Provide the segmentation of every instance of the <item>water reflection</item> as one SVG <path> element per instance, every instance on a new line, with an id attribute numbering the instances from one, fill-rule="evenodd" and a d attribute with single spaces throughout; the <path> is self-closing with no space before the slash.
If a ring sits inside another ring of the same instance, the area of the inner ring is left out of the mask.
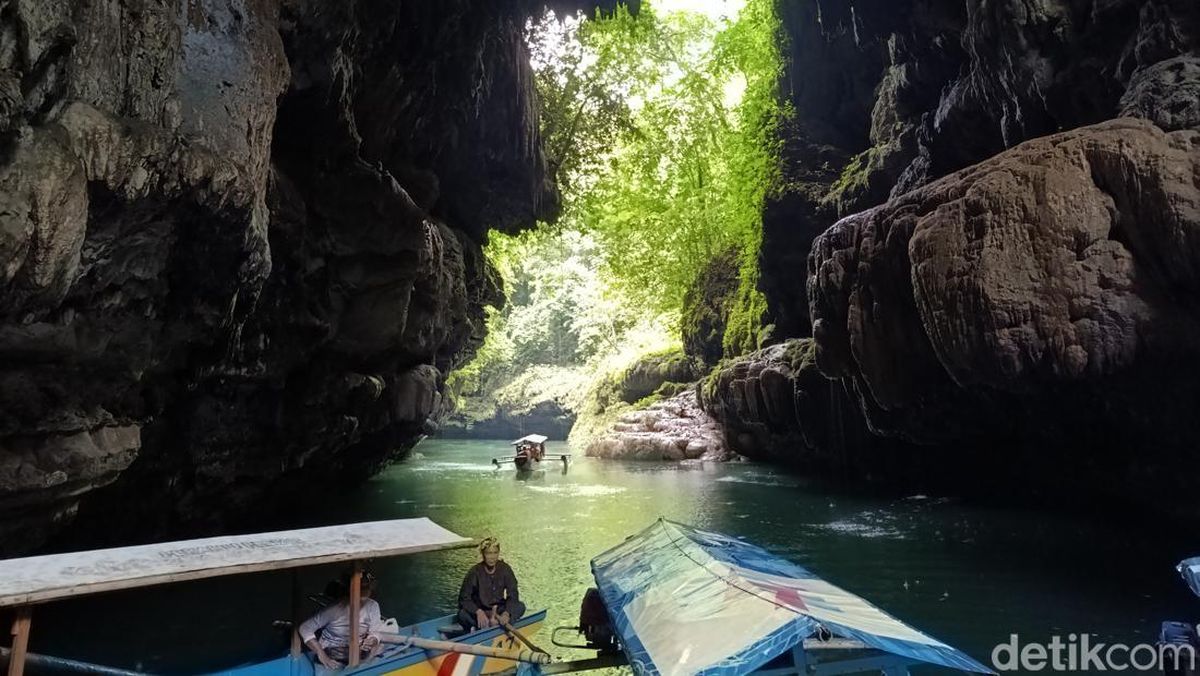
<path id="1" fill-rule="evenodd" d="M 582 594 L 592 583 L 588 560 L 660 516 L 748 538 L 862 595 L 902 619 L 987 661 L 992 646 L 1016 632 L 1033 637 L 1089 631 L 1109 640 L 1152 640 L 1162 618 L 1194 619 L 1199 615 L 1171 567 L 1197 543 L 1128 525 L 1115 525 L 1060 515 L 968 508 L 950 500 L 917 496 L 898 500 L 845 495 L 766 466 L 603 462 L 576 456 L 565 473 L 554 462 L 531 474 L 493 468 L 490 459 L 504 450 L 503 442 L 426 441 L 419 447 L 423 457 L 391 468 L 347 498 L 286 527 L 423 516 L 469 537 L 498 536 L 530 608 L 548 607 L 551 626 L 575 624 Z M 269 623 L 286 615 L 290 577 L 262 573 L 52 605 L 36 613 L 33 649 L 122 666 L 185 673 L 261 657 L 283 647 Z M 461 577 L 477 557 L 472 549 L 375 561 L 381 606 L 405 623 L 453 611 Z M 336 569 L 306 571 L 302 578 L 308 590 L 319 591 Z"/>

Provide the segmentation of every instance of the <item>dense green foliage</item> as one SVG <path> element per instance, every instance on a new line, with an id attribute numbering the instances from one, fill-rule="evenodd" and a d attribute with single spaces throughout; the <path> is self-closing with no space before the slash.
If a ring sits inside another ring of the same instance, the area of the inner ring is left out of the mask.
<path id="1" fill-rule="evenodd" d="M 755 287 L 763 200 L 776 175 L 775 129 L 782 114 L 775 93 L 779 75 L 778 28 L 772 0 L 747 0 L 734 20 L 715 20 L 694 12 L 659 13 L 649 1 L 635 17 L 622 8 L 605 18 L 546 17 L 530 26 L 531 55 L 542 106 L 542 134 L 565 204 L 559 222 L 514 237 L 494 235 L 486 253 L 506 282 L 509 304 L 489 315 L 489 337 L 474 361 L 452 377 L 452 389 L 458 397 L 492 396 L 534 365 L 555 366 L 574 382 L 581 372 L 593 374 L 594 384 L 629 367 L 639 355 L 680 345 L 679 323 L 684 294 L 712 258 L 733 249 L 741 252 L 739 284 L 723 339 L 726 355 L 757 348 L 761 342 L 765 303 Z"/>
<path id="2" fill-rule="evenodd" d="M 544 99 L 544 131 L 568 201 L 563 223 L 594 235 L 603 252 L 605 279 L 647 308 L 668 313 L 678 312 L 684 291 L 710 258 L 734 245 L 753 258 L 757 251 L 763 196 L 774 178 L 776 150 L 774 129 L 781 113 L 774 93 L 778 77 L 777 27 L 771 0 L 749 0 L 735 21 L 717 24 L 702 15 L 682 12 L 658 15 L 649 4 L 635 17 L 620 9 L 610 18 L 585 22 L 575 29 L 575 48 L 566 62 L 545 57 L 560 48 L 535 42 L 535 64 L 545 64 L 537 78 Z M 548 20 L 539 26 L 558 45 L 570 31 L 554 31 L 555 21 Z"/>

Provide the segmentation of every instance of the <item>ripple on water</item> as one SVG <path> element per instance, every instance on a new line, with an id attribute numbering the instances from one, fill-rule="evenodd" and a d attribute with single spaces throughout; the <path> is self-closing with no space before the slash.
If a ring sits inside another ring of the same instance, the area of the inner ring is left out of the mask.
<path id="1" fill-rule="evenodd" d="M 538 492 L 555 494 L 573 497 L 597 497 L 617 494 L 625 492 L 625 488 L 621 487 L 602 485 L 575 485 L 566 484 L 562 485 L 542 486 L 528 486 L 529 490 Z"/>
<path id="2" fill-rule="evenodd" d="M 715 482 L 730 483 L 738 483 L 787 488 L 798 488 L 799 484 L 792 482 L 783 481 L 769 476 L 757 475 L 739 475 L 727 476 L 716 479 Z"/>
<path id="3" fill-rule="evenodd" d="M 417 472 L 465 471 L 484 472 L 490 473 L 495 471 L 495 467 L 491 464 L 486 464 L 462 462 L 431 462 L 407 467 L 408 471 Z"/>
<path id="4" fill-rule="evenodd" d="M 895 528 L 878 524 L 863 523 L 851 520 L 840 520 L 818 525 L 814 527 L 844 535 L 849 535 L 857 537 L 872 538 L 907 539 L 903 533 Z"/>

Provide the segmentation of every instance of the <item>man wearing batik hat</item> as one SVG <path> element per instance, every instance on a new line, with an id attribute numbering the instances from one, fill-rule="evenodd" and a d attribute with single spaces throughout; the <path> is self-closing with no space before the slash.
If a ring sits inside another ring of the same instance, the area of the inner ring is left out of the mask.
<path id="1" fill-rule="evenodd" d="M 500 558 L 500 545 L 498 539 L 489 537 L 485 539 L 478 545 L 482 560 L 467 572 L 460 590 L 458 619 L 463 626 L 478 629 L 504 625 L 521 617 L 525 611 L 525 605 L 520 601 L 516 576 L 511 567 Z"/>

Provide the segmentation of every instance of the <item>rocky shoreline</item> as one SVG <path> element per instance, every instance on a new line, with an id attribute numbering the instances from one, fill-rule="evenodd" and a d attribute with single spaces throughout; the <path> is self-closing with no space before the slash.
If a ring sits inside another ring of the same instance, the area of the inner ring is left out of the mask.
<path id="1" fill-rule="evenodd" d="M 694 388 L 673 397 L 624 414 L 603 434 L 591 440 L 584 451 L 587 456 L 609 459 L 665 461 L 694 460 L 720 462 L 738 459 L 725 443 L 723 431 L 719 423 L 706 414 L 700 406 Z"/>

